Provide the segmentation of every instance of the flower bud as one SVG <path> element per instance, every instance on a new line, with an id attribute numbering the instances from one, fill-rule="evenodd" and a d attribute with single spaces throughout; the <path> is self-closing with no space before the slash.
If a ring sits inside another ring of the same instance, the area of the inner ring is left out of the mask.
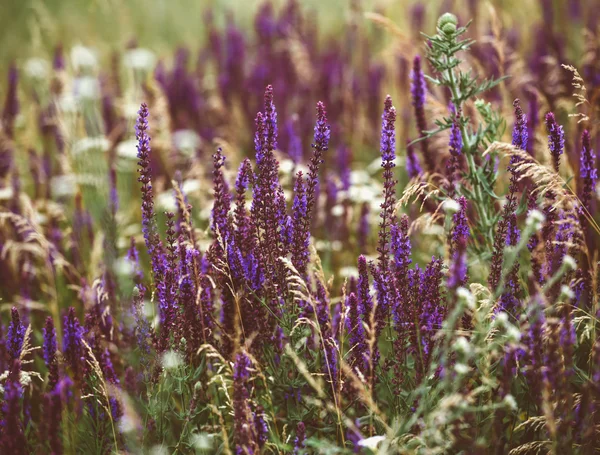
<path id="1" fill-rule="evenodd" d="M 437 26 L 439 30 L 446 35 L 452 35 L 456 30 L 458 21 L 456 16 L 450 13 L 445 13 L 438 19 Z"/>

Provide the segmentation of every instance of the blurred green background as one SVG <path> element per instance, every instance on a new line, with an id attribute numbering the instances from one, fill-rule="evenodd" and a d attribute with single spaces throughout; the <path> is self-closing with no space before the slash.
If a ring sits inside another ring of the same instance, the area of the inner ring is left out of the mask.
<path id="1" fill-rule="evenodd" d="M 205 12 L 212 9 L 217 26 L 224 22 L 226 12 L 233 12 L 236 23 L 247 30 L 253 27 L 253 14 L 265 0 L 0 0 L 0 68 L 6 66 L 7 62 L 34 56 L 48 56 L 59 42 L 67 49 L 74 44 L 81 44 L 101 50 L 120 48 L 134 37 L 140 46 L 151 48 L 160 55 L 180 44 L 185 44 L 194 48 L 206 39 Z M 371 11 L 383 13 L 397 24 L 401 29 L 409 25 L 411 7 L 418 2 L 414 0 L 302 0 L 298 3 L 305 9 L 314 10 L 314 18 L 323 34 L 334 33 L 342 28 L 354 11 Z M 492 4 L 504 21 L 526 17 L 531 24 L 540 14 L 540 2 L 536 0 L 504 0 L 484 1 L 474 0 L 478 8 L 486 8 Z M 458 13 L 468 11 L 467 4 L 470 0 L 425 0 L 426 22 L 430 29 L 441 8 Z M 285 0 L 272 0 L 276 10 Z"/>

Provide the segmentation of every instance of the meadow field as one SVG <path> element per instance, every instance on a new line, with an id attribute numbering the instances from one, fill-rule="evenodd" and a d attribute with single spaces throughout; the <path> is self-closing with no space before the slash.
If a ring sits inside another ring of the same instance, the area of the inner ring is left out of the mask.
<path id="1" fill-rule="evenodd" d="M 4 1 L 0 18 L 0 296 L 0 454 L 332 454 L 592 455 L 600 452 L 600 246 L 598 166 L 600 155 L 600 6 L 596 0 L 451 1 L 399 0 L 246 0 L 124 0 Z"/>

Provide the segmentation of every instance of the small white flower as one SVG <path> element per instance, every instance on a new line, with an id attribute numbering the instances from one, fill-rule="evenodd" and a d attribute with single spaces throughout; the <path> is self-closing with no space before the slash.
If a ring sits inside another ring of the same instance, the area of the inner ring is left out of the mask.
<path id="1" fill-rule="evenodd" d="M 472 293 L 467 289 L 463 287 L 459 287 L 456 291 L 457 295 L 457 297 L 465 302 L 468 308 L 473 309 L 475 309 L 475 299 Z"/>
<path id="2" fill-rule="evenodd" d="M 533 228 L 535 232 L 542 228 L 542 224 L 545 220 L 545 215 L 540 211 L 534 208 L 528 215 L 526 219 L 526 225 Z"/>
<path id="3" fill-rule="evenodd" d="M 496 318 L 497 323 L 500 324 L 504 325 L 508 323 L 508 315 L 506 312 L 502 311 L 501 311 L 497 313 Z"/>
<path id="4" fill-rule="evenodd" d="M 362 439 L 357 443 L 359 446 L 368 448 L 372 450 L 376 450 L 378 446 L 381 442 L 385 440 L 385 436 L 374 436 L 364 439 Z"/>
<path id="5" fill-rule="evenodd" d="M 163 209 L 173 212 L 177 210 L 177 206 L 175 198 L 172 192 L 168 191 L 169 192 L 164 192 L 156 196 L 156 201 L 157 205 Z"/>
<path id="6" fill-rule="evenodd" d="M 575 260 L 572 256 L 568 255 L 565 255 L 563 259 L 563 263 L 567 269 L 568 268 L 570 270 L 574 270 L 577 268 L 577 264 Z"/>
<path id="7" fill-rule="evenodd" d="M 123 141 L 118 144 L 116 148 L 116 152 L 119 157 L 131 159 L 137 159 L 137 141 L 133 139 L 131 140 Z"/>
<path id="8" fill-rule="evenodd" d="M 182 192 L 185 194 L 189 194 L 197 191 L 200 190 L 201 186 L 201 182 L 199 180 L 195 179 L 188 179 L 183 182 L 182 187 Z"/>
<path id="9" fill-rule="evenodd" d="M 191 442 L 195 449 L 203 451 L 206 450 L 210 450 L 214 448 L 214 435 L 206 433 L 195 433 L 191 435 Z"/>
<path id="10" fill-rule="evenodd" d="M 87 152 L 94 151 L 98 151 L 105 152 L 109 150 L 110 143 L 106 137 L 102 136 L 97 136 L 95 137 L 87 137 L 79 140 L 73 144 L 72 151 L 73 154 L 76 155 Z"/>
<path id="11" fill-rule="evenodd" d="M 511 394 L 507 394 L 504 398 L 503 401 L 510 409 L 515 410 L 517 409 L 517 404 L 515 399 Z"/>
<path id="12" fill-rule="evenodd" d="M 114 268 L 117 274 L 123 276 L 129 276 L 133 273 L 134 269 L 132 262 L 126 257 L 121 257 L 115 261 Z"/>
<path id="13" fill-rule="evenodd" d="M 457 373 L 462 375 L 467 374 L 470 370 L 470 368 L 466 365 L 462 363 L 457 363 L 454 368 Z"/>
<path id="14" fill-rule="evenodd" d="M 519 329 L 512 324 L 507 324 L 506 328 L 508 341 L 512 343 L 517 343 L 521 338 L 521 333 Z"/>
<path id="15" fill-rule="evenodd" d="M 341 204 L 337 204 L 332 208 L 331 213 L 333 216 L 338 217 L 342 216 L 344 213 L 344 208 Z"/>
<path id="16" fill-rule="evenodd" d="M 78 106 L 77 101 L 74 95 L 70 93 L 65 93 L 59 98 L 58 103 L 60 110 L 64 113 L 76 113 L 78 110 Z"/>
<path id="17" fill-rule="evenodd" d="M 183 365 L 183 360 L 181 356 L 177 351 L 169 350 L 163 354 L 162 359 L 162 365 L 165 370 L 175 369 L 182 365 Z"/>
<path id="18" fill-rule="evenodd" d="M 199 136 L 195 131 L 187 129 L 182 129 L 174 132 L 172 138 L 175 149 L 189 156 L 193 156 L 195 152 L 201 145 L 201 140 Z"/>
<path id="19" fill-rule="evenodd" d="M 70 196 L 75 194 L 77 190 L 77 183 L 75 175 L 71 174 L 67 174 L 53 177 L 50 182 L 51 192 L 54 197 L 59 197 Z"/>
<path id="20" fill-rule="evenodd" d="M 561 288 L 561 297 L 564 297 L 568 299 L 573 299 L 575 296 L 574 292 L 566 285 L 562 285 Z"/>
<path id="21" fill-rule="evenodd" d="M 472 349 L 470 344 L 466 338 L 462 336 L 460 336 L 456 339 L 455 344 L 455 350 L 461 352 L 465 354 L 469 354 L 470 353 Z"/>
<path id="22" fill-rule="evenodd" d="M 138 112 L 140 108 L 140 104 L 135 102 L 127 102 L 123 107 L 123 113 L 127 119 L 132 120 L 136 120 L 138 116 Z"/>
<path id="23" fill-rule="evenodd" d="M 99 99 L 100 95 L 100 86 L 99 82 L 97 78 L 92 76 L 83 76 L 75 79 L 74 81 L 73 92 L 76 99 L 80 101 L 87 100 L 94 100 Z"/>
<path id="24" fill-rule="evenodd" d="M 371 177 L 370 176 L 366 171 L 362 170 L 353 170 L 350 174 L 350 179 L 351 185 L 367 184 L 371 181 Z"/>
<path id="25" fill-rule="evenodd" d="M 460 204 L 456 201 L 453 199 L 446 199 L 443 204 L 443 208 L 446 213 L 448 214 L 452 214 L 456 213 L 460 211 Z"/>
<path id="26" fill-rule="evenodd" d="M 135 420 L 126 414 L 119 419 L 119 427 L 122 433 L 129 433 L 137 430 Z"/>
<path id="27" fill-rule="evenodd" d="M 71 50 L 71 62 L 76 71 L 85 69 L 92 70 L 96 68 L 98 63 L 97 58 L 95 52 L 88 48 L 80 45 L 75 45 Z"/>
<path id="28" fill-rule="evenodd" d="M 150 455 L 166 455 L 170 454 L 170 452 L 165 446 L 161 445 L 154 445 L 150 450 Z"/>
<path id="29" fill-rule="evenodd" d="M 345 278 L 358 275 L 358 270 L 356 267 L 352 266 L 347 266 L 340 268 L 338 274 L 339 272 L 340 277 Z"/>
<path id="30" fill-rule="evenodd" d="M 156 61 L 156 57 L 154 53 L 148 49 L 140 48 L 136 48 L 128 51 L 124 54 L 124 63 L 126 66 L 135 70 L 142 70 L 151 71 L 154 67 Z"/>
<path id="31" fill-rule="evenodd" d="M 294 162 L 290 159 L 285 158 L 285 159 L 280 160 L 279 165 L 279 169 L 283 174 L 287 174 L 291 173 L 294 168 Z"/>
<path id="32" fill-rule="evenodd" d="M 49 70 L 49 65 L 47 61 L 43 59 L 39 58 L 31 58 L 26 61 L 24 68 L 25 72 L 29 78 L 36 80 L 42 80 L 46 78 L 48 74 Z"/>
<path id="33" fill-rule="evenodd" d="M 10 200 L 13 196 L 13 188 L 10 186 L 6 186 L 8 187 L 0 188 L 0 200 Z"/>

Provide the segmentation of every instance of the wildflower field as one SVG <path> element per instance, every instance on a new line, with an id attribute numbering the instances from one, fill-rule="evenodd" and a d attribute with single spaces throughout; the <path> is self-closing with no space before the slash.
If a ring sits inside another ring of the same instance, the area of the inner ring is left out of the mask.
<path id="1" fill-rule="evenodd" d="M 248 1 L 176 2 L 88 2 L 13 2 L 0 20 L 0 143 L 0 454 L 415 454 L 600 454 L 600 191 L 597 180 L 600 145 L 600 9 L 597 0 L 445 1 Z"/>

